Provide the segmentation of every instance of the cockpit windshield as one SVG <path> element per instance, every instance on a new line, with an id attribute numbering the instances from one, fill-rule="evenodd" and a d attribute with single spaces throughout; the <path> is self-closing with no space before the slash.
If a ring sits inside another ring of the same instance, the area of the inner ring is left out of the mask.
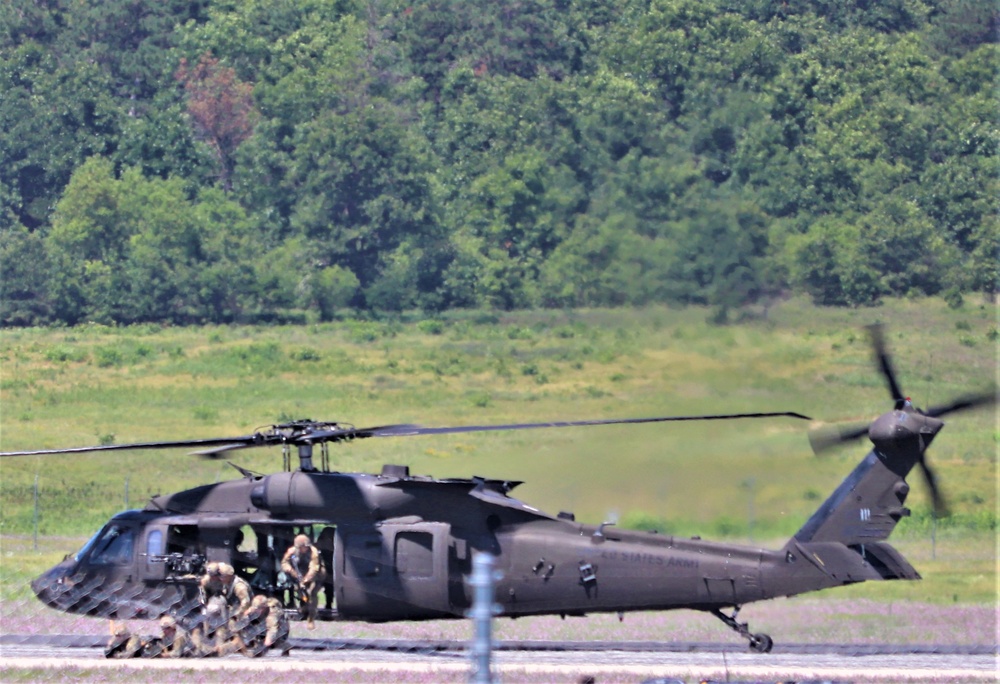
<path id="1" fill-rule="evenodd" d="M 127 564 L 132 561 L 135 535 L 134 529 L 129 526 L 111 523 L 83 547 L 77 555 L 77 561 L 88 554 L 90 562 L 96 564 Z"/>
<path id="2" fill-rule="evenodd" d="M 89 553 L 104 530 L 102 529 L 92 535 L 79 551 L 74 555 L 74 559 L 78 562 Z"/>

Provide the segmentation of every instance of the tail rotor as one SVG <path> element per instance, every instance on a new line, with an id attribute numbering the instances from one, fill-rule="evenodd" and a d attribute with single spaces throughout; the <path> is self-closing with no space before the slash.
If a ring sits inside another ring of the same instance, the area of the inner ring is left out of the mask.
<path id="1" fill-rule="evenodd" d="M 926 449 L 944 423 L 938 419 L 944 415 L 996 404 L 996 391 L 962 396 L 950 402 L 924 410 L 917 408 L 903 392 L 894 372 L 891 357 L 887 351 L 881 324 L 868 327 L 876 365 L 884 378 L 893 402 L 893 410 L 871 422 L 834 426 L 826 426 L 810 431 L 809 437 L 814 453 L 821 454 L 845 443 L 867 436 L 879 450 L 887 453 L 915 445 L 918 454 L 916 460 L 928 488 L 935 514 L 939 517 L 947 516 L 949 511 L 938 482 L 938 478 L 926 459 Z"/>

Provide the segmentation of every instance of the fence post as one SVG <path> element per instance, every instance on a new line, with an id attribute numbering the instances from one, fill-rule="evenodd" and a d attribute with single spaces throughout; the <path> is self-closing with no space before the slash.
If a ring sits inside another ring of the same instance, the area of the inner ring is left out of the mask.
<path id="1" fill-rule="evenodd" d="M 474 588 L 473 606 L 468 615 L 474 622 L 474 637 L 471 651 L 472 663 L 470 682 L 477 684 L 491 684 L 495 681 L 492 676 L 490 663 L 492 648 L 492 618 L 500 612 L 500 607 L 494 603 L 495 583 L 500 577 L 500 573 L 494 571 L 495 558 L 487 553 L 476 553 L 473 558 L 473 571 L 469 583 Z"/>
<path id="2" fill-rule="evenodd" d="M 39 477 L 37 472 L 34 479 L 33 496 L 33 501 L 34 505 L 33 512 L 33 547 L 34 551 L 38 551 L 38 536 L 39 514 L 39 486 L 38 488 Z"/>

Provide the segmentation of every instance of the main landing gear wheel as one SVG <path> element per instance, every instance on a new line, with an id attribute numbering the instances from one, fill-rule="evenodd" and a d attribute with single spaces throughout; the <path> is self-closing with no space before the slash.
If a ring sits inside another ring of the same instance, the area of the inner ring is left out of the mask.
<path id="1" fill-rule="evenodd" d="M 760 634 L 751 634 L 749 637 L 749 644 L 751 652 L 762 653 L 768 653 L 772 650 L 773 644 L 772 638 L 766 634 L 762 633 Z"/>
<path id="2" fill-rule="evenodd" d="M 718 609 L 714 609 L 709 612 L 725 623 L 729 627 L 748 640 L 750 651 L 758 653 L 767 653 L 771 652 L 773 645 L 773 639 L 768 635 L 763 633 L 757 634 L 751 634 L 748 628 L 748 623 L 736 621 L 737 616 L 741 607 L 735 606 L 731 616 L 723 613 Z"/>

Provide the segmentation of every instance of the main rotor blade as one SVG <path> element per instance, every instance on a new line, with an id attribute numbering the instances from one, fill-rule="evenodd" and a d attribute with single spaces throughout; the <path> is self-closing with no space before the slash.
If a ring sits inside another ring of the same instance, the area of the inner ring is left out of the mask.
<path id="1" fill-rule="evenodd" d="M 133 449 L 160 449 L 194 447 L 207 447 L 192 453 L 203 456 L 216 457 L 230 451 L 251 447 L 284 444 L 313 444 L 344 441 L 357 438 L 403 436 L 472 432 L 619 424 L 630 424 L 683 421 L 722 420 L 746 418 L 789 417 L 810 420 L 807 416 L 792 412 L 752 413 L 597 420 L 443 427 L 426 427 L 408 424 L 379 426 L 366 428 L 332 427 L 336 423 L 322 424 L 309 421 L 272 427 L 268 430 L 241 437 L 135 443 L 0 453 L 0 457 L 115 451 Z M 284 432 L 293 427 L 293 432 Z"/>
<path id="2" fill-rule="evenodd" d="M 878 361 L 881 371 L 887 382 L 895 404 L 896 409 L 902 408 L 905 398 L 896 380 L 889 356 L 886 349 L 883 333 L 883 327 L 879 324 L 875 324 L 867 327 L 869 332 L 877 361 Z"/>
<path id="3" fill-rule="evenodd" d="M 207 447 L 225 445 L 253 446 L 258 439 L 254 434 L 249 436 L 224 438 L 172 441 L 132 443 L 53 449 L 7 452 L 0 452 L 0 457 L 43 455 L 108 451 L 154 449 L 166 449 L 192 447 Z"/>
<path id="4" fill-rule="evenodd" d="M 189 452 L 189 455 L 196 455 L 211 459 L 218 458 L 227 453 L 259 445 L 255 443 L 226 443 L 217 447 Z"/>
<path id="5" fill-rule="evenodd" d="M 936 406 L 929 409 L 923 412 L 926 416 L 937 417 L 953 412 L 997 403 L 997 393 L 995 389 L 993 392 L 974 395 L 966 395 L 958 398 L 947 404 Z"/>
<path id="6" fill-rule="evenodd" d="M 807 420 L 812 420 L 807 416 L 793 412 L 775 412 L 771 413 L 751 413 L 681 416 L 571 421 L 563 421 L 493 425 L 479 425 L 444 427 L 425 427 L 417 425 L 396 425 L 358 430 L 359 436 L 389 437 L 472 432 L 593 426 L 601 425 L 691 421 L 720 420 L 774 417 L 790 417 Z"/>
<path id="7" fill-rule="evenodd" d="M 334 442 L 378 436 L 388 436 L 392 434 L 409 434 L 409 431 L 420 426 L 409 424 L 401 424 L 362 428 L 349 427 L 319 430 L 302 435 L 298 441 L 312 443 L 316 443 L 332 441 Z"/>

